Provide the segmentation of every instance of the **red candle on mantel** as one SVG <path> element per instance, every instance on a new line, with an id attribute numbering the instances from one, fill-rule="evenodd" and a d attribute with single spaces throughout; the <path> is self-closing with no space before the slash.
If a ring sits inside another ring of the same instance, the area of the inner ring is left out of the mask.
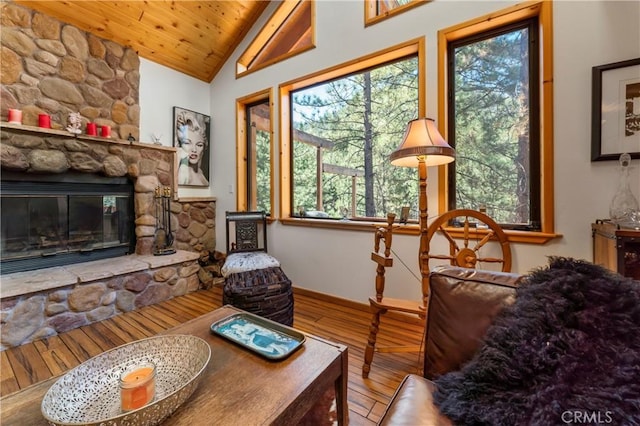
<path id="1" fill-rule="evenodd" d="M 101 136 L 107 138 L 109 138 L 111 134 L 111 127 L 107 125 L 103 125 L 102 127 L 101 125 Z"/>
<path id="2" fill-rule="evenodd" d="M 39 127 L 44 128 L 51 128 L 50 116 L 47 114 L 39 114 L 38 119 L 38 123 Z"/>
<path id="3" fill-rule="evenodd" d="M 8 121 L 9 123 L 18 124 L 22 124 L 22 111 L 17 109 L 9 109 L 8 112 Z"/>
<path id="4" fill-rule="evenodd" d="M 96 123 L 88 122 L 86 128 L 86 134 L 90 136 L 97 136 L 97 127 Z"/>

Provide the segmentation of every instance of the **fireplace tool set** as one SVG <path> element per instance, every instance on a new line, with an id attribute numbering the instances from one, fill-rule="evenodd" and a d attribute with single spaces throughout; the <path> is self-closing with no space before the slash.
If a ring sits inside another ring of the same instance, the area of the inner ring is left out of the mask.
<path id="1" fill-rule="evenodd" d="M 173 245 L 174 239 L 171 227 L 170 199 L 171 195 L 171 189 L 168 185 L 164 187 L 156 187 L 155 191 L 156 211 L 156 226 L 154 248 L 153 255 L 166 255 L 176 253 L 175 249 L 170 247 Z"/>

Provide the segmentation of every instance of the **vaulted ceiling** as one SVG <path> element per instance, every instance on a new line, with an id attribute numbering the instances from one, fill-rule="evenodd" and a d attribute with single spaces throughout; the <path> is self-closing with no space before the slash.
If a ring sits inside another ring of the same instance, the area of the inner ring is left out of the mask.
<path id="1" fill-rule="evenodd" d="M 269 0 L 234 0 L 190 1 L 172 0 L 116 1 L 86 1 L 14 0 L 19 4 L 41 12 L 100 37 L 134 49 L 141 57 L 207 82 L 211 81 L 268 5 Z"/>

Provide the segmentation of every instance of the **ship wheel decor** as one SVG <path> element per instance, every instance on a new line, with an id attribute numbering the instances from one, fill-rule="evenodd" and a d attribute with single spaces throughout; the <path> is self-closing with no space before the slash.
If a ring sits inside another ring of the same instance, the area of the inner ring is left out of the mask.
<path id="1" fill-rule="evenodd" d="M 512 259 L 510 246 L 508 238 L 502 229 L 495 221 L 485 214 L 471 209 L 457 209 L 445 213 L 436 218 L 429 226 L 427 232 L 427 248 L 424 258 L 425 264 L 430 272 L 429 261 L 433 259 L 449 260 L 451 265 L 475 269 L 478 263 L 490 263 L 501 264 L 502 272 L 510 272 Z M 435 254 L 429 250 L 432 237 L 439 231 L 449 242 L 450 254 Z M 501 257 L 481 257 L 479 250 L 486 245 L 498 243 L 501 250 Z M 456 240 L 451 232 L 455 229 L 456 236 L 462 233 L 462 237 Z M 452 228 L 450 223 L 456 223 L 462 226 Z M 470 218 L 476 220 L 470 222 Z"/>

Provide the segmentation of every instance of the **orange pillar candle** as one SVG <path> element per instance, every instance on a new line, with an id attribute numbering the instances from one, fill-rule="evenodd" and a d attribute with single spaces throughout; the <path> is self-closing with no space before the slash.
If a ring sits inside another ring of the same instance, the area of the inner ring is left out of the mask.
<path id="1" fill-rule="evenodd" d="M 152 401 L 155 395 L 155 366 L 150 363 L 131 367 L 123 372 L 120 379 L 121 403 L 121 408 L 123 412 L 139 409 Z"/>

